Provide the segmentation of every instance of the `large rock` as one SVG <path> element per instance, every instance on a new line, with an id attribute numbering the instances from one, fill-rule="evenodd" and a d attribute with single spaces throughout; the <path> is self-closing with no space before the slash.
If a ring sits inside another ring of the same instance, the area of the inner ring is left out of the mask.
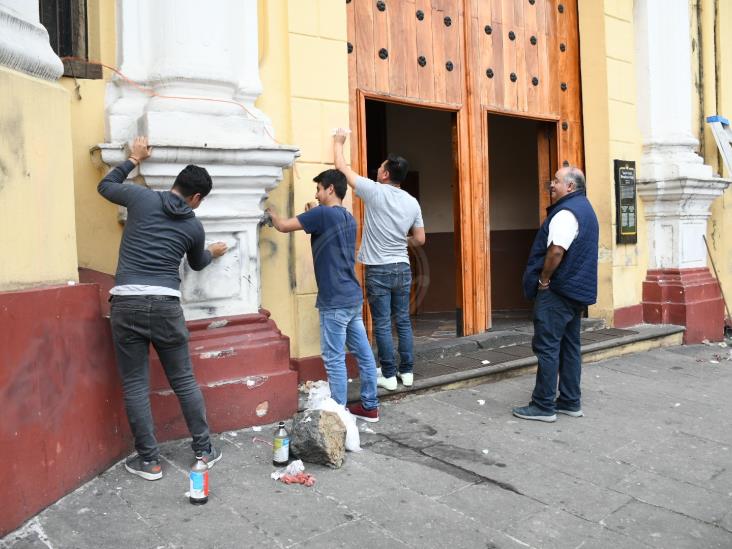
<path id="1" fill-rule="evenodd" d="M 294 455 L 306 462 L 320 464 L 335 468 L 340 468 L 344 462 L 345 451 L 346 427 L 337 414 L 333 412 L 318 410 L 310 410 L 297 414 L 293 419 L 293 424 L 291 442 L 291 450 Z"/>

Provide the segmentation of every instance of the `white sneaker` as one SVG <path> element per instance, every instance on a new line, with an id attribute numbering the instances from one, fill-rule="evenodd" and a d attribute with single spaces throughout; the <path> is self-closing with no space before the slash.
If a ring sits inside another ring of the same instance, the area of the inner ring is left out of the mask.
<path id="1" fill-rule="evenodd" d="M 381 376 L 377 377 L 377 386 L 382 387 L 390 391 L 393 391 L 397 389 L 397 382 L 396 375 L 388 378 Z"/>
<path id="2" fill-rule="evenodd" d="M 413 373 L 409 372 L 411 373 L 397 373 L 397 377 L 399 377 L 400 378 L 402 383 L 405 387 L 409 387 L 413 385 Z"/>

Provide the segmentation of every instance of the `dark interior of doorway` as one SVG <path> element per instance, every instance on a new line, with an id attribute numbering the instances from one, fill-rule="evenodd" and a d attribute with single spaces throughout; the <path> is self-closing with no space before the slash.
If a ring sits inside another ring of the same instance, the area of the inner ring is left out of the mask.
<path id="1" fill-rule="evenodd" d="M 548 183 L 555 168 L 555 140 L 556 124 L 537 120 L 493 114 L 488 114 L 489 167 L 490 263 L 492 330 L 510 329 L 512 325 L 525 322 L 531 315 L 531 302 L 524 298 L 521 281 L 531 245 L 543 218 L 542 211 L 548 200 Z"/>
<path id="2" fill-rule="evenodd" d="M 410 165 L 409 177 L 401 187 L 420 201 L 426 232 L 425 247 L 410 251 L 410 261 L 413 277 L 410 306 L 416 345 L 437 339 L 462 336 L 461 282 L 457 276 L 460 271 L 456 269 L 459 256 L 459 219 L 456 208 L 457 178 L 455 138 L 456 116 L 450 112 L 371 100 L 366 100 L 366 139 L 368 176 L 375 181 L 378 168 L 390 152 L 406 158 Z"/>

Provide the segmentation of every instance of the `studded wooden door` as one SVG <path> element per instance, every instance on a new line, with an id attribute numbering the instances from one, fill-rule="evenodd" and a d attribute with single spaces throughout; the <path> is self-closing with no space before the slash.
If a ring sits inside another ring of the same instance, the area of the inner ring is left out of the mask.
<path id="1" fill-rule="evenodd" d="M 367 98 L 452 110 L 457 113 L 460 233 L 464 334 L 480 332 L 490 326 L 489 247 L 487 133 L 487 112 L 494 112 L 543 120 L 557 124 L 556 165 L 569 164 L 583 167 L 583 155 L 577 0 L 346 0 L 348 21 L 349 83 L 351 94 L 351 126 L 355 128 L 352 151 L 355 166 L 365 169 L 365 136 L 364 103 Z M 523 151 L 516 151 L 518 161 Z"/>

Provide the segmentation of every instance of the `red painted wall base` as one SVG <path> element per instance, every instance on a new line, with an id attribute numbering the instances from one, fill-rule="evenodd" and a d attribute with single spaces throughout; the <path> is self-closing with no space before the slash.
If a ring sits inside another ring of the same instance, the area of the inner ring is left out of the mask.
<path id="1" fill-rule="evenodd" d="M 0 402 L 4 403 L 0 425 L 0 447 L 7 449 L 15 458 L 6 460 L 0 471 L 0 482 L 5 501 L 0 517 L 0 537 L 50 504 L 90 479 L 116 461 L 130 449 L 131 443 L 111 342 L 109 323 L 100 313 L 99 288 L 95 285 L 77 285 L 0 293 Z"/>
<path id="2" fill-rule="evenodd" d="M 643 283 L 643 318 L 645 322 L 653 324 L 667 323 L 685 326 L 684 344 L 698 343 L 705 339 L 716 342 L 723 338 L 724 320 L 724 306 L 719 285 L 707 268 L 695 268 L 693 269 L 672 269 L 648 270 L 646 279 Z"/>
<path id="3" fill-rule="evenodd" d="M 623 328 L 632 326 L 643 323 L 643 307 L 640 303 L 635 305 L 616 309 L 614 311 L 613 326 L 617 328 Z"/>
<path id="4" fill-rule="evenodd" d="M 327 380 L 327 376 L 322 358 L 320 355 L 291 359 L 291 366 L 297 372 L 299 384 L 308 381 Z M 351 353 L 346 353 L 346 365 L 349 378 L 359 378 L 358 362 Z"/>

